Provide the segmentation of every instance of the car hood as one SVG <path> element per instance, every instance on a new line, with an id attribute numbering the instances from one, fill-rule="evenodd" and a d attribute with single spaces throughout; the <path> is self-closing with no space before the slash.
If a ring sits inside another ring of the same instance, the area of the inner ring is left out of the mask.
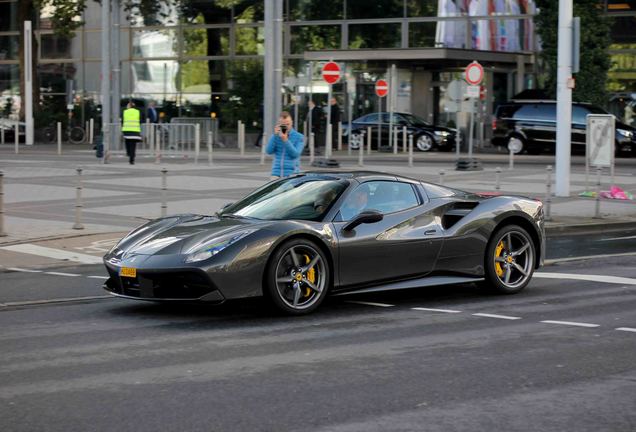
<path id="1" fill-rule="evenodd" d="M 189 214 L 183 214 L 154 220 L 131 232 L 118 243 L 115 253 L 121 251 L 126 255 L 161 255 L 180 254 L 219 238 L 248 231 L 252 231 L 263 228 L 271 224 L 273 222 L 238 218 L 219 218 L 215 216 L 209 216 Z"/>

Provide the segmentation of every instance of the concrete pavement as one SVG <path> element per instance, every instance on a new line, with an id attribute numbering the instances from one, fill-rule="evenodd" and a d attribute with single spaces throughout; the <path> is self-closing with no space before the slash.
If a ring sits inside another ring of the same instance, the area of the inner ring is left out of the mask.
<path id="1" fill-rule="evenodd" d="M 14 156 L 10 147 L 0 147 L 0 168 L 4 173 L 5 230 L 9 236 L 0 237 L 0 260 L 5 267 L 24 265 L 42 266 L 79 261 L 25 252 L 14 246 L 28 244 L 98 256 L 107 250 L 107 246 L 132 228 L 161 215 L 161 169 L 167 168 L 167 197 L 168 213 L 211 213 L 268 181 L 270 161 L 260 166 L 258 153 L 250 152 L 243 158 L 232 150 L 214 151 L 215 163 L 210 167 L 204 154 L 196 165 L 191 158 L 176 157 L 163 159 L 161 164 L 156 164 L 153 155 L 140 155 L 136 165 L 129 165 L 123 155 L 114 155 L 107 164 L 102 164 L 86 149 L 69 150 L 59 157 L 47 147 L 29 148 Z M 436 152 L 416 155 L 414 167 L 408 167 L 405 154 L 374 154 L 366 159 L 364 169 L 357 166 L 357 156 L 343 152 L 335 155 L 341 163 L 341 170 L 367 169 L 401 174 L 437 183 L 443 181 L 446 186 L 478 192 L 519 194 L 546 200 L 546 165 L 553 156 L 517 156 L 514 170 L 507 170 L 507 155 L 483 154 L 485 170 L 476 172 L 454 171 L 454 154 Z M 595 204 L 593 199 L 577 197 L 578 193 L 584 190 L 586 177 L 579 156 L 573 159 L 572 194 L 570 198 L 552 198 L 552 221 L 548 223 L 548 229 L 569 230 L 575 227 L 596 227 L 619 223 L 628 226 L 636 223 L 636 201 L 601 200 L 602 220 L 594 219 Z M 636 159 L 619 159 L 615 175 L 615 183 L 636 196 Z M 83 168 L 83 230 L 73 230 L 77 176 L 76 167 Z M 501 167 L 500 188 L 496 190 L 496 167 Z M 610 180 L 606 174 L 602 189 L 608 189 Z M 304 157 L 303 169 L 314 169 Z M 441 169 L 445 173 L 440 180 Z"/>

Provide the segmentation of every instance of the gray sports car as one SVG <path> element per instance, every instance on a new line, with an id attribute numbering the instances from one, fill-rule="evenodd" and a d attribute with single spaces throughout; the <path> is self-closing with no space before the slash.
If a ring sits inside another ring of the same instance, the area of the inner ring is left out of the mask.
<path id="1" fill-rule="evenodd" d="M 516 196 L 482 196 L 399 176 L 372 172 L 310 172 L 271 182 L 213 215 L 181 214 L 154 220 L 130 232 L 103 259 L 110 275 L 103 288 L 115 295 L 133 299 L 220 302 L 230 299 L 263 296 L 282 312 L 302 315 L 316 309 L 328 294 L 365 292 L 473 282 L 478 282 L 497 292 L 508 294 L 519 292 L 529 283 L 533 273 L 543 262 L 545 245 L 543 208 L 540 201 Z"/>

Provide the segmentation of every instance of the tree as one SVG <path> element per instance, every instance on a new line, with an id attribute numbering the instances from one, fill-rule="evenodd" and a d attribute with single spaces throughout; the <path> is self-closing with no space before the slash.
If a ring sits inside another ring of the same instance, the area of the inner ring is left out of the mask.
<path id="1" fill-rule="evenodd" d="M 573 100 L 592 103 L 603 106 L 607 105 L 608 98 L 607 89 L 608 72 L 611 66 L 611 59 L 609 54 L 611 21 L 603 12 L 603 2 L 596 0 L 574 0 L 574 8 L 573 15 L 581 18 L 580 63 L 580 70 L 576 75 L 576 87 L 573 93 Z M 541 39 L 542 47 L 541 58 L 544 64 L 544 70 L 540 79 L 543 80 L 546 93 L 551 97 L 556 97 L 558 29 L 558 2 L 551 0 L 536 0 L 540 11 L 536 18 L 537 32 Z"/>

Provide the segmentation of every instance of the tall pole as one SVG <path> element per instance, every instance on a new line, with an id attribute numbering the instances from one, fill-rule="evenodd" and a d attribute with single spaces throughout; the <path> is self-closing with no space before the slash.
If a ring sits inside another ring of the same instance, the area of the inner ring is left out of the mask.
<path id="1" fill-rule="evenodd" d="M 560 197 L 568 197 L 570 193 L 570 160 L 571 144 L 572 92 L 568 85 L 572 71 L 572 32 L 573 10 L 573 0 L 559 0 L 558 37 L 557 82 L 557 129 L 555 194 Z"/>
<path id="2" fill-rule="evenodd" d="M 264 137 L 261 148 L 264 155 L 265 148 L 267 141 L 273 132 L 273 113 L 275 109 L 273 105 L 273 88 L 272 83 L 274 79 L 274 64 L 275 60 L 274 47 L 275 43 L 274 38 L 274 3 L 271 1 L 264 1 L 264 85 L 263 108 L 263 129 Z"/>
<path id="3" fill-rule="evenodd" d="M 25 83 L 25 118 L 26 128 L 25 145 L 34 145 L 34 130 L 33 107 L 33 79 L 32 75 L 33 71 L 32 58 L 32 25 L 31 21 L 24 21 L 24 57 L 25 71 L 24 75 Z"/>
<path id="4" fill-rule="evenodd" d="M 393 149 L 393 153 L 396 154 L 397 152 L 397 140 L 393 140 L 393 123 L 397 89 L 396 82 L 397 80 L 396 65 L 392 64 L 390 69 L 389 92 L 388 96 L 389 110 L 389 144 Z"/>
<path id="5" fill-rule="evenodd" d="M 110 112 L 111 114 L 110 93 L 110 52 L 109 48 L 110 44 L 110 0 L 102 0 L 102 15 L 101 52 L 102 50 L 101 74 L 102 124 L 102 132 L 106 130 L 107 125 L 111 123 Z M 109 142 L 104 135 L 104 155 L 106 155 L 109 149 Z"/>
<path id="6" fill-rule="evenodd" d="M 121 94 L 120 81 L 120 75 L 121 71 L 120 64 L 120 13 L 119 0 L 111 0 L 111 13 L 112 27 L 113 31 L 111 33 L 111 47 L 110 56 L 112 72 L 112 87 L 111 91 L 112 99 L 111 105 L 112 117 L 112 123 L 119 123 L 120 115 Z M 120 138 L 118 133 L 111 134 L 111 139 L 114 144 Z M 113 132 L 120 130 L 116 129 Z"/>
<path id="7" fill-rule="evenodd" d="M 274 114 L 273 121 L 274 123 L 282 109 L 282 96 L 281 91 L 282 85 L 283 63 L 283 0 L 274 0 L 275 6 L 275 34 L 274 41 L 275 39 L 274 54 L 275 54 L 273 91 L 274 99 Z"/>

